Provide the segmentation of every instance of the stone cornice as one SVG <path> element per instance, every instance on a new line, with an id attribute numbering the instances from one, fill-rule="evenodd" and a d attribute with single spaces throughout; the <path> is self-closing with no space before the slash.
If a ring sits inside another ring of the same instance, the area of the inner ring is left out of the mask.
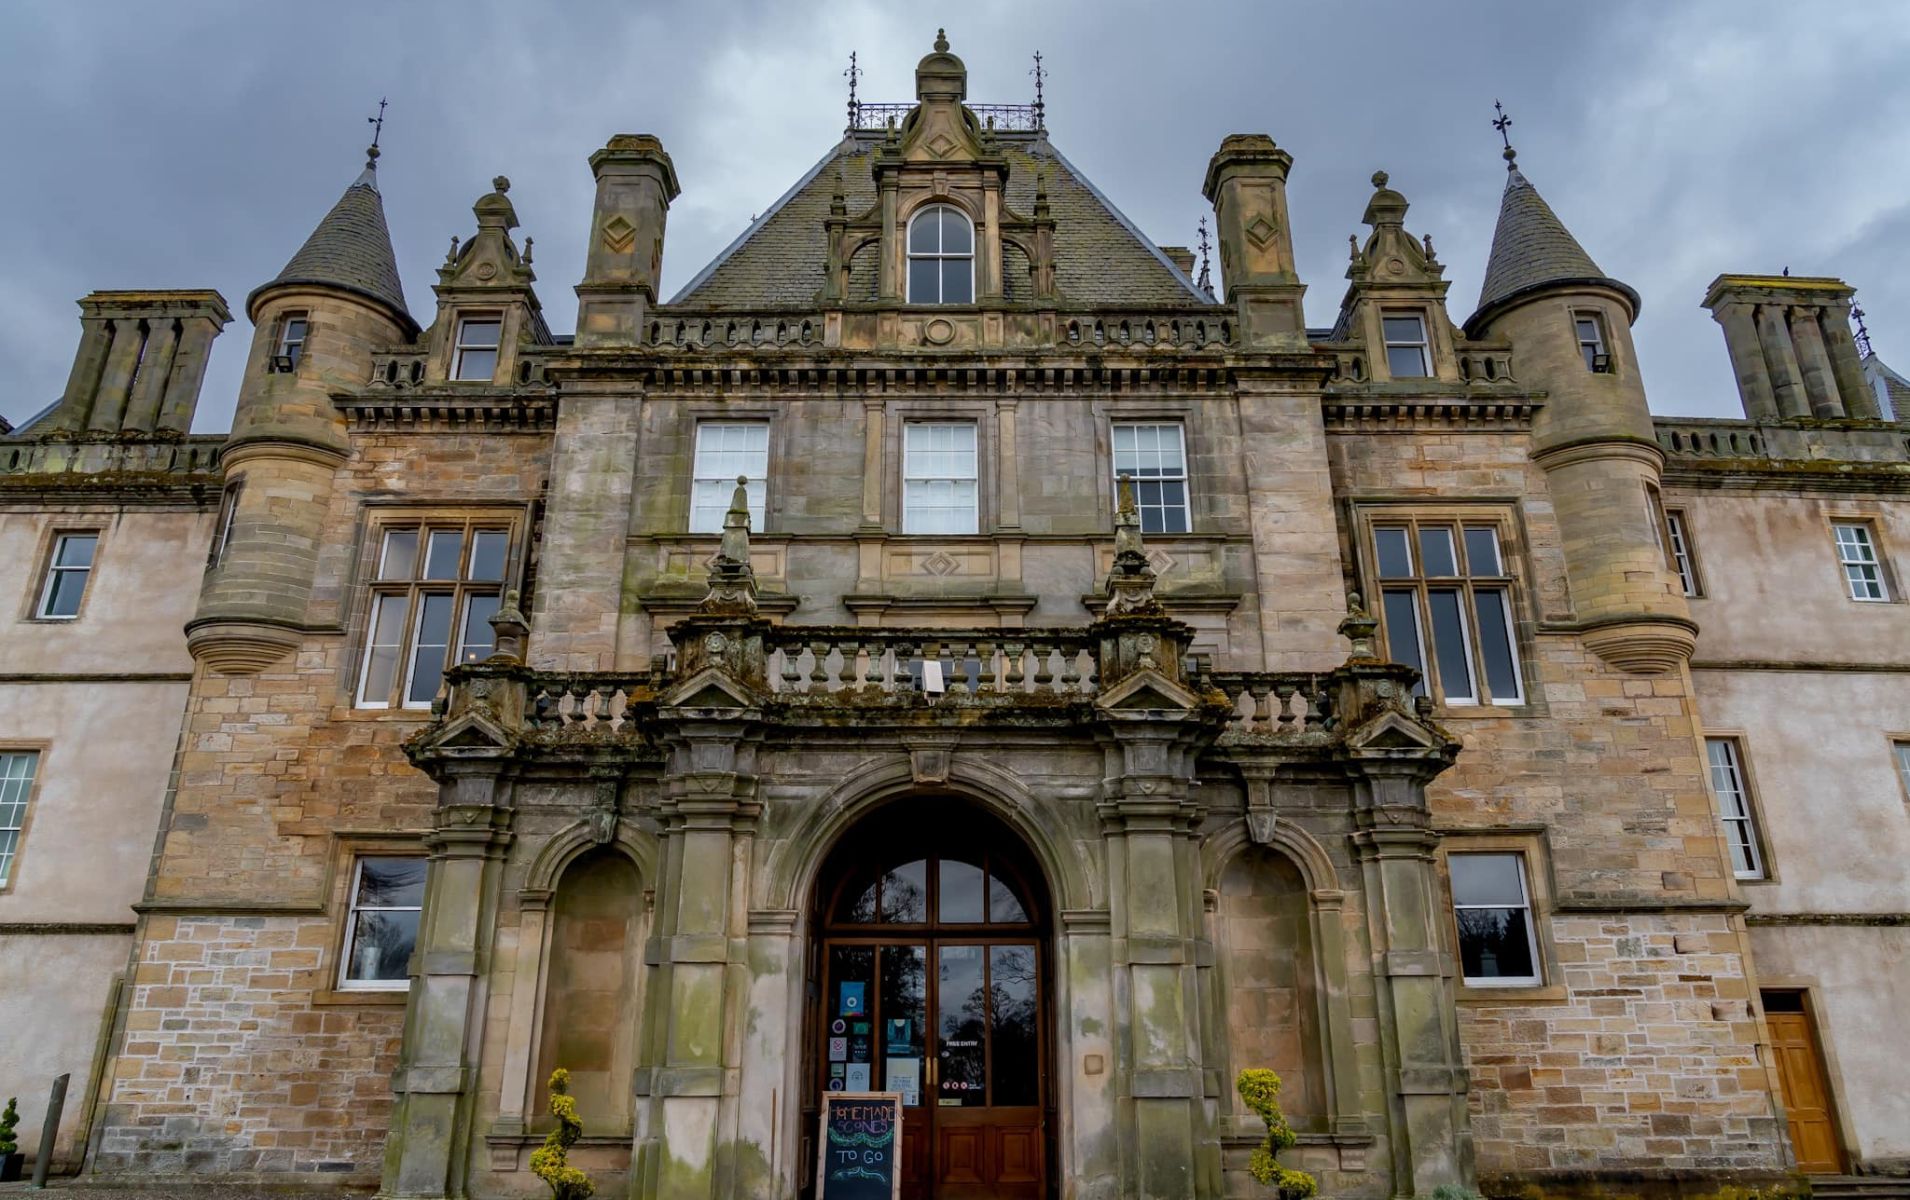
<path id="1" fill-rule="evenodd" d="M 1330 432 L 1366 434 L 1466 430 L 1478 432 L 1529 432 L 1535 412 L 1545 403 L 1543 397 L 1524 394 L 1485 397 L 1475 392 L 1451 395 L 1403 395 L 1374 392 L 1329 392 L 1323 401 L 1323 421 Z"/>
<path id="2" fill-rule="evenodd" d="M 334 395 L 331 399 L 354 433 L 385 431 L 429 433 L 462 432 L 548 434 L 555 428 L 556 400 L 547 392 L 527 394 L 504 390 L 468 391 L 449 388 L 442 390 L 379 391 L 353 395 Z"/>
<path id="3" fill-rule="evenodd" d="M 1813 460 L 1775 460 L 1671 458 L 1660 476 L 1665 487 L 1761 493 L 1790 491 L 1825 494 L 1910 495 L 1910 467 L 1903 464 Z"/>

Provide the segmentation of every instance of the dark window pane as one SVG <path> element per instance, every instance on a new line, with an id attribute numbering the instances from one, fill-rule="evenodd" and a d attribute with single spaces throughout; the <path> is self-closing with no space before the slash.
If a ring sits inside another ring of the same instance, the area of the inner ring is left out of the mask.
<path id="1" fill-rule="evenodd" d="M 448 593 L 424 596 L 414 638 L 414 648 L 410 684 L 407 690 L 407 703 L 427 704 L 435 697 L 440 687 L 448 649 L 453 598 Z"/>
<path id="2" fill-rule="evenodd" d="M 1484 659 L 1487 684 L 1491 698 L 1497 701 L 1517 701 L 1521 693 L 1508 618 L 1508 600 L 1503 589 L 1483 588 L 1474 591 L 1478 634 Z"/>
<path id="3" fill-rule="evenodd" d="M 918 860 L 895 867 L 883 878 L 879 920 L 885 922 L 908 923 L 924 923 L 927 919 L 926 861 Z"/>
<path id="4" fill-rule="evenodd" d="M 467 349 L 459 351 L 456 379 L 463 381 L 488 381 L 494 377 L 497 358 L 497 351 L 493 349 Z"/>
<path id="5" fill-rule="evenodd" d="M 876 988 L 874 946 L 835 946 L 830 949 L 828 992 L 825 1001 L 824 1033 L 826 1088 L 831 1091 L 870 1090 L 873 1081 L 875 1035 L 871 1007 Z"/>
<path id="6" fill-rule="evenodd" d="M 1403 578 L 1412 576 L 1412 558 L 1406 529 L 1399 527 L 1383 527 L 1374 529 L 1380 578 Z"/>
<path id="7" fill-rule="evenodd" d="M 985 1024 L 983 974 L 983 947 L 976 945 L 945 945 L 938 948 L 938 1105 L 949 1107 L 979 1107 L 986 1104 L 984 1045 Z"/>
<path id="8" fill-rule="evenodd" d="M 1527 914 L 1521 909 L 1484 908 L 1461 910 L 1457 914 L 1463 974 L 1467 979 L 1528 978 L 1536 976 L 1527 929 Z"/>
<path id="9" fill-rule="evenodd" d="M 508 534 L 500 530 L 481 530 L 473 532 L 471 555 L 466 577 L 475 581 L 501 581 L 504 575 L 505 557 L 508 544 Z"/>
<path id="10" fill-rule="evenodd" d="M 972 259 L 942 259 L 942 302 L 949 304 L 967 304 L 973 301 Z"/>
<path id="11" fill-rule="evenodd" d="M 1435 589 L 1427 593 L 1433 630 L 1431 639 L 1437 660 L 1441 688 L 1447 700 L 1470 700 L 1475 698 L 1469 649 L 1460 595 L 1457 590 Z"/>
<path id="12" fill-rule="evenodd" d="M 68 535 L 60 537 L 54 565 L 74 567 L 89 567 L 93 562 L 97 541 L 96 535 Z"/>
<path id="13" fill-rule="evenodd" d="M 878 883 L 872 881 L 855 898 L 842 919 L 852 923 L 864 924 L 876 922 L 878 911 Z"/>
<path id="14" fill-rule="evenodd" d="M 1425 339 L 1423 321 L 1417 316 L 1383 317 L 1384 340 L 1388 343 L 1423 343 Z"/>
<path id="15" fill-rule="evenodd" d="M 996 1106 L 1032 1106 L 1038 1103 L 1038 1074 L 1036 950 L 1031 946 L 996 946 L 990 947 L 990 995 L 992 1010 L 993 1063 L 994 1069 L 992 1104 Z"/>
<path id="16" fill-rule="evenodd" d="M 938 210 L 930 209 L 917 216 L 910 226 L 908 250 L 912 253 L 936 253 L 939 249 L 939 234 L 940 230 Z"/>
<path id="17" fill-rule="evenodd" d="M 983 921 L 983 871 L 975 865 L 953 860 L 942 860 L 939 864 L 940 885 L 939 920 L 946 923 L 979 923 Z"/>
<path id="18" fill-rule="evenodd" d="M 1494 576 L 1503 574 L 1496 531 L 1489 527 L 1466 527 L 1464 534 L 1468 573 L 1474 576 Z"/>
<path id="19" fill-rule="evenodd" d="M 941 235 L 941 251 L 946 254 L 970 254 L 973 246 L 971 227 L 963 214 L 951 208 L 942 208 L 941 213 L 942 222 Z"/>
<path id="20" fill-rule="evenodd" d="M 1423 350 L 1417 346 L 1388 346 L 1387 351 L 1389 371 L 1393 378 L 1410 378 L 1425 377 L 1427 373 Z"/>
<path id="21" fill-rule="evenodd" d="M 355 982 L 373 982 L 403 980 L 416 940 L 420 914 L 416 911 L 367 911 L 358 914 L 354 928 L 353 943 L 349 951 L 348 979 Z"/>
<path id="22" fill-rule="evenodd" d="M 940 276 L 940 264 L 938 259 L 911 259 L 909 265 L 908 302 L 915 304 L 932 304 L 940 302 L 939 282 Z"/>
<path id="23" fill-rule="evenodd" d="M 406 580 L 412 578 L 416 560 L 419 534 L 417 530 L 393 530 L 386 534 L 378 575 L 379 580 Z"/>
<path id="24" fill-rule="evenodd" d="M 466 601 L 466 612 L 457 659 L 458 663 L 476 663 L 490 657 L 495 648 L 495 632 L 489 622 L 499 609 L 500 599 L 497 595 L 472 595 Z"/>
<path id="25" fill-rule="evenodd" d="M 1461 906 L 1475 905 L 1521 906 L 1525 903 L 1522 873 L 1522 856 L 1516 853 L 1461 853 L 1449 855 L 1448 862 L 1454 903 Z"/>
<path id="26" fill-rule="evenodd" d="M 428 862 L 422 857 L 369 857 L 360 859 L 359 887 L 355 902 L 359 906 L 388 907 L 416 907 L 422 905 Z"/>
<path id="27" fill-rule="evenodd" d="M 1425 668 L 1417 625 L 1414 592 L 1407 590 L 1388 590 L 1382 596 L 1389 654 L 1393 661 L 1412 666 L 1421 672 L 1422 678 L 1414 684 L 1413 695 L 1425 694 L 1425 683 L 1423 677 Z"/>
<path id="28" fill-rule="evenodd" d="M 1419 534 L 1422 568 L 1424 575 L 1450 577 L 1459 575 L 1451 530 L 1444 526 L 1421 527 Z"/>
<path id="29" fill-rule="evenodd" d="M 71 617 L 77 614 L 89 574 L 88 570 L 54 570 L 51 575 L 46 603 L 41 615 L 49 617 Z"/>
<path id="30" fill-rule="evenodd" d="M 461 530 L 434 530 L 429 536 L 424 575 L 426 579 L 445 580 L 458 578 L 459 563 L 463 536 Z"/>
<path id="31" fill-rule="evenodd" d="M 905 1105 L 922 1104 L 923 1059 L 925 1046 L 926 946 L 882 946 L 880 951 L 881 983 L 880 1007 L 875 1016 L 880 1023 L 877 1039 L 883 1065 L 881 1078 L 875 1082 L 879 1090 L 903 1092 Z"/>
<path id="32" fill-rule="evenodd" d="M 1009 882 L 991 871 L 989 878 L 989 921 L 996 923 L 1023 923 L 1029 921 L 1025 907 Z"/>
<path id="33" fill-rule="evenodd" d="M 496 347 L 500 340 L 501 322 L 495 319 L 483 320 L 472 319 L 461 323 L 458 341 L 460 345 L 468 347 Z"/>

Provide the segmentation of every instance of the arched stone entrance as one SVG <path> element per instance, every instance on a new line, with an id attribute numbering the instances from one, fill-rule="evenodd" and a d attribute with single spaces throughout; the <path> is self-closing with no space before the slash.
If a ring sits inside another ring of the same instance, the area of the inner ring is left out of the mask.
<path id="1" fill-rule="evenodd" d="M 1052 908 L 1045 883 L 1029 847 L 1004 823 L 973 802 L 953 797 L 915 795 L 882 806 L 846 831 L 823 863 L 812 897 L 812 937 L 803 1039 L 806 1128 L 823 1091 L 896 1091 L 904 1094 L 903 1195 L 908 1200 L 1020 1199 L 1047 1196 L 1053 1161 L 1054 1098 L 1051 959 Z"/>

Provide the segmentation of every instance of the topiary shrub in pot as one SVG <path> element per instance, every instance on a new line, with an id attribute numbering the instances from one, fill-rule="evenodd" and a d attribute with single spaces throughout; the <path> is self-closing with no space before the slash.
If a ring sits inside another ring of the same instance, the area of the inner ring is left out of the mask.
<path id="1" fill-rule="evenodd" d="M 586 1200 L 594 1193 L 594 1183 L 584 1171 L 568 1163 L 568 1151 L 582 1135 L 582 1126 L 577 1117 L 575 1099 L 568 1094 L 569 1076 L 567 1069 L 557 1068 L 549 1079 L 550 1111 L 559 1124 L 547 1137 L 543 1147 L 531 1154 L 530 1169 L 551 1188 L 554 1200 Z"/>
<path id="2" fill-rule="evenodd" d="M 3 1110 L 0 1110 L 0 1182 L 11 1182 L 21 1179 L 24 1155 L 18 1148 L 15 1132 L 18 1123 L 17 1098 L 9 1098 Z"/>

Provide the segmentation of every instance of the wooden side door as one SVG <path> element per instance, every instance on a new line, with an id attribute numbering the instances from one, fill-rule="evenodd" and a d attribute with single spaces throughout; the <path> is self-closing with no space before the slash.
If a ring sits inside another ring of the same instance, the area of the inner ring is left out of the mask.
<path id="1" fill-rule="evenodd" d="M 1800 992 L 1765 992 L 1764 997 L 1767 1025 L 1771 1036 L 1792 1143 L 1800 1171 L 1810 1174 L 1840 1174 L 1844 1166 L 1827 1076 L 1812 1024 Z"/>

